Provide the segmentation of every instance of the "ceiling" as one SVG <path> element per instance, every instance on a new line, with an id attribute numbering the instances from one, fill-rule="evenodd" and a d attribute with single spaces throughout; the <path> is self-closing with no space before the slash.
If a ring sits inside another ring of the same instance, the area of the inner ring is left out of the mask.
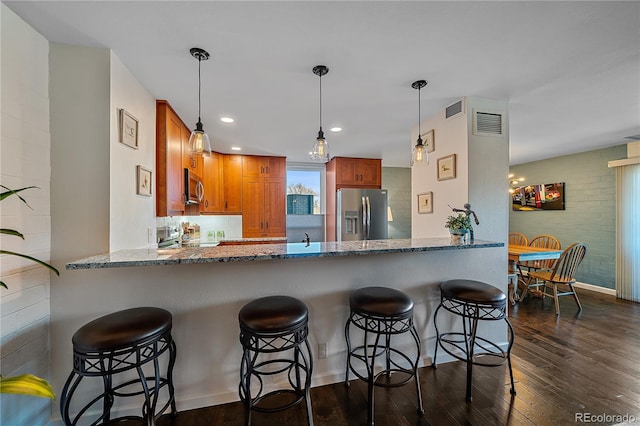
<path id="1" fill-rule="evenodd" d="M 3 1 L 10 8 L 52 42 L 109 48 L 155 98 L 168 100 L 187 124 L 195 127 L 198 110 L 198 62 L 189 53 L 190 47 L 200 47 L 211 53 L 211 59 L 202 63 L 202 121 L 216 151 L 229 152 L 232 145 L 241 146 L 245 154 L 286 155 L 289 161 L 310 162 L 307 155 L 317 135 L 319 124 L 319 78 L 311 72 L 315 65 L 324 64 L 331 70 L 322 79 L 322 122 L 333 156 L 382 157 L 384 166 L 409 166 L 411 131 L 418 123 L 418 92 L 410 84 L 421 78 L 430 82 L 421 92 L 421 118 L 425 119 L 467 95 L 508 101 L 510 110 L 510 163 L 515 164 L 631 142 L 624 137 L 640 134 L 640 2 L 547 1 L 473 2 L 389 1 L 367 2 L 292 1 L 282 2 L 163 1 L 119 2 L 77 1 Z M 225 114 L 236 119 L 231 125 L 218 119 Z M 344 128 L 339 134 L 326 131 L 335 125 Z"/>

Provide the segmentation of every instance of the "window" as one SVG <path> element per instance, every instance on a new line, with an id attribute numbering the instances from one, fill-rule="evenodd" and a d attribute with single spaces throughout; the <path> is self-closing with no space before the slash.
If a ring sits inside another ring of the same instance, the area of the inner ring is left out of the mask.
<path id="1" fill-rule="evenodd" d="M 287 163 L 287 214 L 323 214 L 325 210 L 325 169 L 324 164 Z"/>

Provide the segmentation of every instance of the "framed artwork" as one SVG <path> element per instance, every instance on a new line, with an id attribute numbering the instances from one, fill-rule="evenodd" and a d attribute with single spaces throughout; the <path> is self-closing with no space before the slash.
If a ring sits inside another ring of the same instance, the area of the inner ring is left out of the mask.
<path id="1" fill-rule="evenodd" d="M 423 140 L 424 147 L 425 145 L 426 152 L 430 153 L 434 151 L 435 149 L 434 129 L 431 129 L 431 130 L 421 135 L 421 139 Z"/>
<path id="2" fill-rule="evenodd" d="M 119 141 L 124 144 L 134 149 L 138 149 L 138 120 L 124 109 L 120 109 L 119 120 Z"/>
<path id="3" fill-rule="evenodd" d="M 145 196 L 151 196 L 152 192 L 152 174 L 151 170 L 149 170 L 139 165 L 136 167 L 137 177 L 137 194 Z"/>
<path id="4" fill-rule="evenodd" d="M 453 154 L 437 159 L 437 180 L 441 181 L 442 180 L 454 179 L 456 176 L 456 154 Z"/>
<path id="5" fill-rule="evenodd" d="M 512 196 L 512 210 L 517 211 L 532 211 L 555 210 L 565 210 L 565 182 L 558 182 L 554 183 L 523 186 L 514 189 Z"/>
<path id="6" fill-rule="evenodd" d="M 418 194 L 418 213 L 420 214 L 429 213 L 433 213 L 433 202 L 432 198 L 433 196 L 432 192 L 426 192 L 428 193 Z"/>

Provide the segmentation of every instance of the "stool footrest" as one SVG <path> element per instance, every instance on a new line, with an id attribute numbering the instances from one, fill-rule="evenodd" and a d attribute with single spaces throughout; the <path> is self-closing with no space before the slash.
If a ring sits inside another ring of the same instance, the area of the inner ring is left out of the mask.
<path id="1" fill-rule="evenodd" d="M 472 361 L 474 365 L 491 366 L 496 366 L 504 364 L 506 362 L 508 354 L 501 348 L 493 342 L 476 335 Z M 459 360 L 464 361 L 468 361 L 467 345 L 470 344 L 464 333 L 456 332 L 448 332 L 440 335 L 439 338 L 441 348 L 450 355 Z M 479 361 L 478 358 L 489 357 L 494 359 L 499 358 L 501 362 L 491 362 Z M 477 347 L 481 352 L 475 352 Z M 452 350 L 454 347 L 457 351 Z"/>

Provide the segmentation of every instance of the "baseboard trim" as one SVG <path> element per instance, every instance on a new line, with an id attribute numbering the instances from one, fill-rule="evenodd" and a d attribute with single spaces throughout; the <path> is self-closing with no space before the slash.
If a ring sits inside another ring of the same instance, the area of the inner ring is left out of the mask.
<path id="1" fill-rule="evenodd" d="M 579 288 L 587 290 L 605 294 L 609 295 L 616 296 L 616 290 L 614 289 L 607 288 L 590 284 L 579 282 L 577 282 L 573 285 L 577 288 Z"/>

